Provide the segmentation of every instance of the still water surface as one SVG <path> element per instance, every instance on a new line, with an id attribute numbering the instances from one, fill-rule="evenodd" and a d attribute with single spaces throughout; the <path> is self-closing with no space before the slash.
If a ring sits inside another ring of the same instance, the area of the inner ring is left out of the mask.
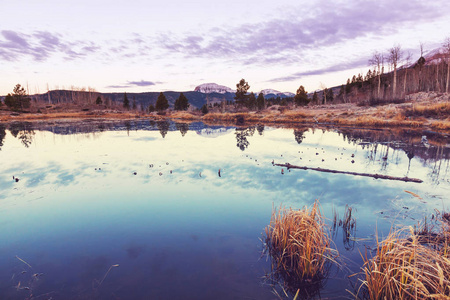
<path id="1" fill-rule="evenodd" d="M 353 288 L 347 276 L 358 271 L 361 264 L 360 251 L 373 244 L 375 231 L 384 236 L 393 224 L 414 225 L 424 217 L 450 206 L 449 140 L 444 136 L 422 138 L 422 134 L 408 135 L 377 131 L 326 130 L 305 128 L 287 129 L 258 126 L 245 128 L 223 127 L 209 127 L 201 123 L 187 124 L 142 121 L 120 124 L 55 124 L 35 127 L 30 124 L 0 125 L 0 299 L 276 299 L 271 284 L 263 278 L 270 270 L 270 262 L 262 253 L 261 234 L 269 222 L 273 207 L 283 206 L 297 208 L 312 204 L 319 198 L 323 214 L 332 220 L 334 208 L 342 217 L 346 205 L 352 206 L 357 225 L 350 240 L 345 240 L 340 232 L 336 233 L 334 241 L 343 258 L 341 270 L 334 270 L 319 292 L 322 297 L 342 298 L 350 295 L 344 290 Z M 420 184 L 300 170 L 288 170 L 273 166 L 272 162 L 348 171 L 411 177 L 422 179 Z"/>

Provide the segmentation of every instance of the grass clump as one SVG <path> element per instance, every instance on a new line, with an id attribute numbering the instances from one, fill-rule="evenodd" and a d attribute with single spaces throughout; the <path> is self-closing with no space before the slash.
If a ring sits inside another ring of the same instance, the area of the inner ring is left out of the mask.
<path id="1" fill-rule="evenodd" d="M 449 299 L 450 291 L 450 261 L 448 253 L 448 243 L 438 244 L 440 245 L 425 243 L 421 242 L 421 236 L 410 227 L 409 230 L 404 229 L 391 232 L 386 239 L 381 242 L 377 242 L 377 251 L 375 256 L 369 259 L 366 254 L 364 266 L 362 268 L 364 279 L 356 297 L 364 299 Z"/>
<path id="2" fill-rule="evenodd" d="M 331 240 L 322 215 L 317 200 L 311 208 L 305 207 L 299 210 L 281 208 L 273 210 L 270 223 L 265 229 L 265 250 L 271 258 L 272 278 L 278 281 L 282 281 L 287 290 L 294 293 L 300 289 L 304 291 L 308 292 L 308 287 L 313 289 L 321 286 L 322 279 L 326 279 L 330 265 L 336 256 L 337 251 L 330 248 Z"/>
<path id="3" fill-rule="evenodd" d="M 403 114 L 407 117 L 414 117 L 421 116 L 429 118 L 435 118 L 440 119 L 447 118 L 450 114 L 450 102 L 442 102 L 440 103 L 435 103 L 423 105 L 415 105 L 410 108 L 404 109 Z"/>

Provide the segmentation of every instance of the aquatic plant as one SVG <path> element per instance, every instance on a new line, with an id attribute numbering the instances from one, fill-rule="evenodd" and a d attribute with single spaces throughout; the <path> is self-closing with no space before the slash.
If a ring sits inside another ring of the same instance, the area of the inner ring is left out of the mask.
<path id="1" fill-rule="evenodd" d="M 333 218 L 332 231 L 333 239 L 337 234 L 340 227 L 342 230 L 342 236 L 343 244 L 346 250 L 352 250 L 355 245 L 355 239 L 354 239 L 356 231 L 356 219 L 352 215 L 353 208 L 347 205 L 346 204 L 343 219 L 339 219 L 339 215 L 337 211 L 333 207 Z"/>
<path id="2" fill-rule="evenodd" d="M 273 210 L 270 223 L 265 229 L 265 250 L 271 259 L 272 277 L 276 280 L 281 280 L 288 291 L 294 293 L 300 289 L 300 293 L 308 293 L 310 297 L 312 290 L 320 290 L 322 284 L 322 280 L 326 278 L 332 261 L 337 257 L 337 251 L 330 248 L 331 240 L 322 215 L 320 211 L 318 201 L 310 208 L 305 207 L 299 210 L 281 208 Z"/>
<path id="3" fill-rule="evenodd" d="M 449 299 L 450 291 L 450 261 L 447 249 L 448 243 L 444 244 L 439 244 L 444 247 L 433 247 L 432 242 L 426 243 L 421 242 L 421 238 L 419 234 L 415 232 L 413 227 L 393 231 L 380 243 L 377 236 L 377 246 L 376 255 L 370 259 L 366 253 L 362 270 L 364 279 L 357 293 L 356 297 L 362 299 Z"/>

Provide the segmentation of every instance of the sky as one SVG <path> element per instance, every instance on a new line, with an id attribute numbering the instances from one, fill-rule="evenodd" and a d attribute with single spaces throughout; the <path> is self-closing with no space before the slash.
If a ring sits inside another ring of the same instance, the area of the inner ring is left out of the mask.
<path id="1" fill-rule="evenodd" d="M 419 42 L 424 44 L 425 53 L 439 47 L 450 34 L 450 0 L 425 1 L 413 0 L 342 1 L 332 0 L 307 1 L 303 0 L 226 0 L 222 1 L 204 0 L 166 0 L 162 1 L 118 0 L 93 0 L 87 1 L 63 0 L 0 0 L 0 95 L 9 94 L 17 83 L 27 88 L 30 94 L 41 93 L 55 89 L 93 88 L 101 92 L 190 91 L 202 83 L 215 83 L 234 88 L 241 78 L 245 79 L 254 93 L 269 88 L 285 92 L 295 92 L 301 84 L 309 91 L 344 84 L 348 78 L 361 72 L 365 74 L 369 68 L 369 60 L 375 51 L 386 52 L 393 46 L 400 45 L 405 54 L 410 51 L 414 60 L 420 57 Z"/>

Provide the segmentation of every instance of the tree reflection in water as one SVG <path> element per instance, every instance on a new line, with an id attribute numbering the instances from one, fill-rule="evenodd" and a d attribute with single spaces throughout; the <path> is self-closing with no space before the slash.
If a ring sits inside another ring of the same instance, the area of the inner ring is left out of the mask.
<path id="1" fill-rule="evenodd" d="M 257 130 L 259 134 L 260 135 L 262 136 L 264 132 L 265 126 L 263 125 L 258 124 L 256 127 Z"/>
<path id="2" fill-rule="evenodd" d="M 308 132 L 308 128 L 304 128 L 300 129 L 294 129 L 294 133 L 295 139 L 298 144 L 301 144 L 304 138 L 305 138 L 304 134 L 307 130 Z"/>
<path id="3" fill-rule="evenodd" d="M 235 131 L 237 143 L 237 147 L 243 151 L 247 148 L 248 148 L 249 144 L 250 144 L 247 138 L 248 137 L 253 135 L 255 131 L 255 127 L 253 125 L 252 127 L 244 128 L 236 128 L 236 133 Z"/>
<path id="4" fill-rule="evenodd" d="M 6 135 L 6 127 L 2 124 L 0 124 L 0 151 L 3 145 L 3 141 Z"/>
<path id="5" fill-rule="evenodd" d="M 189 124 L 185 123 L 175 123 L 176 128 L 180 131 L 181 135 L 184 137 L 187 132 L 188 132 L 189 128 Z"/>
<path id="6" fill-rule="evenodd" d="M 169 121 L 165 120 L 163 121 L 161 121 L 157 122 L 157 127 L 160 132 L 161 135 L 164 139 L 170 128 L 170 124 Z"/>
<path id="7" fill-rule="evenodd" d="M 32 124 L 28 122 L 19 122 L 15 123 L 12 123 L 9 128 L 10 131 L 13 137 L 18 138 L 25 147 L 28 148 L 31 144 L 33 140 L 35 133 L 33 129 Z"/>

